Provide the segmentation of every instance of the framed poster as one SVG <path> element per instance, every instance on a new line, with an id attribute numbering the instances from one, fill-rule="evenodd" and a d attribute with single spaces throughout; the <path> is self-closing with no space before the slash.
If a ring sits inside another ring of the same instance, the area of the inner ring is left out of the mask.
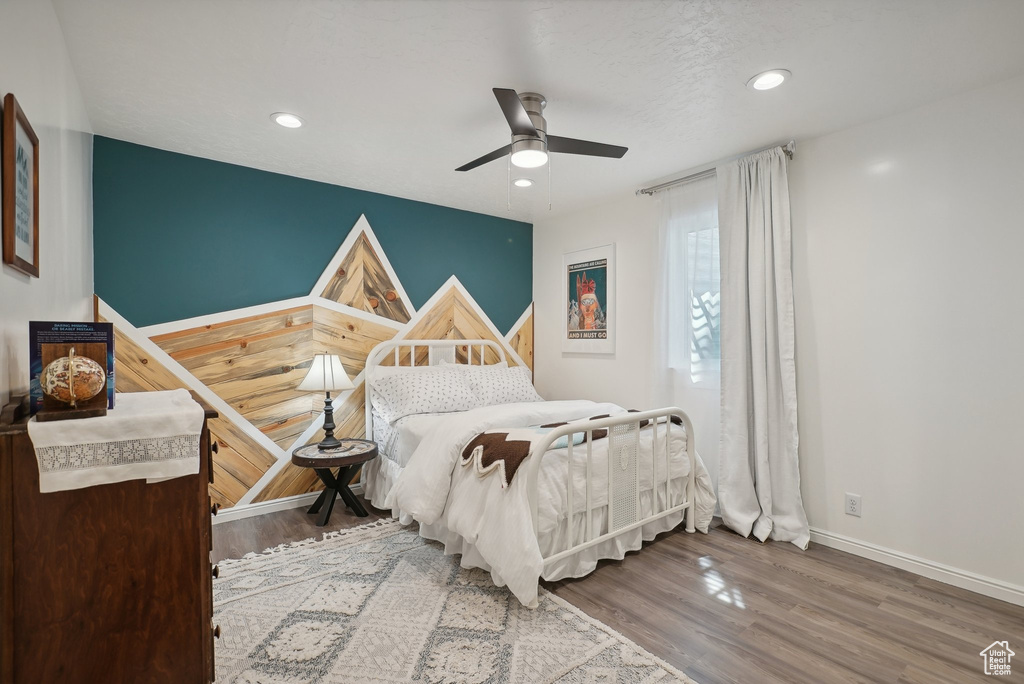
<path id="1" fill-rule="evenodd" d="M 565 284 L 565 317 L 562 345 L 563 352 L 577 352 L 599 354 L 610 354 L 615 352 L 615 244 L 603 246 L 564 254 L 562 274 Z"/>
<path id="2" fill-rule="evenodd" d="M 0 155 L 2 183 L 2 240 L 3 262 L 22 272 L 35 277 L 39 277 L 39 216 L 39 183 L 38 179 L 39 141 L 13 94 L 7 94 L 4 102 L 2 132 L 2 151 Z"/>

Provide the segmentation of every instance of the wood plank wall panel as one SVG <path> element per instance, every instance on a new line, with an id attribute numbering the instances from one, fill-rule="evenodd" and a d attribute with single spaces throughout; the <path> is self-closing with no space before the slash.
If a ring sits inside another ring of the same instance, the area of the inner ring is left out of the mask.
<path id="1" fill-rule="evenodd" d="M 394 328 L 315 305 L 313 313 L 313 340 L 317 351 L 339 355 L 349 376 L 354 378 L 363 370 L 368 353 L 379 343 L 393 338 L 396 333 Z"/>
<path id="2" fill-rule="evenodd" d="M 403 323 L 408 322 L 411 318 L 409 309 L 399 294 L 383 266 L 381 261 L 366 236 L 365 232 L 361 232 L 355 243 L 322 293 L 322 297 Z"/>
<path id="3" fill-rule="evenodd" d="M 364 438 L 365 432 L 365 383 L 360 382 L 358 386 L 339 403 L 336 399 L 334 405 L 334 419 L 336 426 L 335 432 L 338 437 Z M 314 401 L 314 410 L 318 414 L 323 411 L 324 397 L 318 395 Z M 310 444 L 318 442 L 323 439 L 324 433 L 322 427 L 305 444 Z"/>
<path id="4" fill-rule="evenodd" d="M 510 345 L 532 371 L 534 367 L 534 335 L 533 314 L 531 310 L 530 314 L 520 327 L 509 340 Z"/>
<path id="5" fill-rule="evenodd" d="M 256 336 L 310 323 L 312 319 L 312 306 L 302 306 L 198 327 L 155 336 L 151 339 L 186 368 L 190 367 L 182 360 L 208 349 L 219 342 L 226 342 L 230 345 L 246 343 L 250 336 Z"/>
<path id="6" fill-rule="evenodd" d="M 504 347 L 506 343 L 503 339 L 492 334 L 487 324 L 468 303 L 460 292 L 454 290 L 454 318 L 453 339 L 487 339 L 497 342 L 500 346 Z M 499 359 L 497 353 L 492 349 L 486 349 L 485 354 L 485 363 L 497 363 Z M 465 360 L 466 352 L 465 348 L 459 348 L 456 352 L 460 362 Z M 510 357 L 507 365 L 517 365 Z"/>
<path id="7" fill-rule="evenodd" d="M 296 467 L 289 462 L 283 468 L 254 499 L 255 502 L 267 501 L 322 489 L 322 484 L 312 469 Z M 340 403 L 334 405 L 336 427 L 335 434 L 340 437 L 361 438 L 365 435 L 365 415 L 364 410 L 365 384 L 361 383 Z M 324 431 L 320 428 L 306 444 L 316 443 L 324 438 Z M 323 397 L 317 399 L 316 413 L 322 411 Z"/>
<path id="8" fill-rule="evenodd" d="M 186 388 L 185 384 L 158 362 L 154 360 L 119 329 L 115 327 L 115 390 L 123 392 L 135 392 L 168 390 Z"/>
<path id="9" fill-rule="evenodd" d="M 170 333 L 153 337 L 153 341 L 238 412 L 282 448 L 287 448 L 314 419 L 311 394 L 296 389 L 308 369 L 315 350 L 313 342 L 313 306 L 303 306 Z"/>
<path id="10" fill-rule="evenodd" d="M 317 490 L 322 487 L 313 470 L 293 467 L 287 460 L 258 493 L 251 490 L 294 444 L 323 411 L 323 395 L 297 391 L 315 353 L 337 353 L 353 379 L 363 371 L 367 354 L 379 343 L 393 338 L 399 330 L 384 320 L 408 323 L 411 309 L 399 294 L 365 232 L 361 233 L 322 293 L 323 298 L 382 317 L 380 322 L 333 308 L 321 299 L 311 298 L 307 304 L 154 336 L 150 340 L 240 415 L 239 425 L 224 417 L 210 420 L 210 430 L 220 447 L 213 464 L 215 482 L 211 489 L 213 500 L 228 508 L 252 493 L 257 503 Z M 488 339 L 517 352 L 532 367 L 533 323 L 532 314 L 509 343 L 492 333 L 490 324 L 472 306 L 457 286 L 449 286 L 413 327 L 402 336 L 407 339 Z M 159 362 L 153 359 L 123 331 L 116 330 L 117 384 L 118 391 L 153 391 L 187 386 Z M 344 438 L 364 436 L 364 388 L 362 384 L 335 406 L 336 433 Z M 262 432 L 282 450 L 268 450 L 251 436 L 253 426 Z M 426 365 L 429 350 L 417 349 L 417 365 Z M 468 354 L 466 346 L 457 349 L 457 359 L 464 363 Z M 484 361 L 495 364 L 498 355 L 487 349 Z M 323 438 L 322 428 L 306 443 L 314 443 Z M 399 362 L 409 365 L 408 351 Z M 475 347 L 474 362 L 479 363 Z"/>
<path id="11" fill-rule="evenodd" d="M 220 448 L 214 456 L 215 481 L 209 489 L 213 501 L 227 507 L 234 505 L 263 475 L 276 460 L 275 456 L 268 452 L 231 421 L 222 416 L 209 420 L 209 429 Z M 120 392 L 156 391 L 188 388 L 185 384 L 115 326 L 116 389 Z"/>
<path id="12" fill-rule="evenodd" d="M 469 304 L 463 295 L 454 286 L 446 291 L 403 338 L 408 340 L 423 339 L 482 339 L 493 340 L 503 347 L 507 347 L 506 342 L 492 334 L 487 324 Z M 427 361 L 427 348 L 416 350 L 416 365 L 425 365 Z M 498 359 L 497 354 L 488 348 L 485 352 L 485 363 L 496 363 Z M 466 362 L 468 351 L 466 347 L 459 347 L 456 352 L 459 362 Z M 409 365 L 409 352 L 405 352 L 399 359 L 400 365 Z M 382 365 L 393 365 L 393 360 L 387 358 Z M 508 357 L 508 365 L 515 365 L 515 361 Z M 478 350 L 474 348 L 474 364 Z"/>
<path id="13" fill-rule="evenodd" d="M 422 317 L 404 337 L 411 339 L 451 339 L 454 331 L 454 323 L 455 289 L 451 288 L 439 298 L 431 309 L 423 313 Z"/>

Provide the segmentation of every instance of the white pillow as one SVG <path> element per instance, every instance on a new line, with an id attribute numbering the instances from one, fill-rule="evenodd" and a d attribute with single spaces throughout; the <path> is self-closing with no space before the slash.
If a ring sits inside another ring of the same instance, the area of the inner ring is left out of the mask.
<path id="1" fill-rule="evenodd" d="M 409 415 L 428 413 L 441 413 L 467 410 L 477 405 L 477 399 L 464 375 L 449 368 L 424 367 L 423 371 L 396 373 L 374 380 L 371 402 L 373 408 L 389 424 Z"/>
<path id="2" fill-rule="evenodd" d="M 509 367 L 502 364 L 483 366 L 461 366 L 462 372 L 476 397 L 478 405 L 486 406 L 519 402 L 534 402 L 543 400 L 537 393 L 532 384 L 532 373 L 527 367 L 521 366 Z"/>
<path id="3" fill-rule="evenodd" d="M 383 378 L 402 373 L 415 373 L 436 371 L 441 367 L 437 365 L 433 366 L 422 365 L 412 366 L 405 365 L 399 366 L 387 365 L 389 366 L 380 365 L 373 368 L 373 380 L 375 387 Z"/>

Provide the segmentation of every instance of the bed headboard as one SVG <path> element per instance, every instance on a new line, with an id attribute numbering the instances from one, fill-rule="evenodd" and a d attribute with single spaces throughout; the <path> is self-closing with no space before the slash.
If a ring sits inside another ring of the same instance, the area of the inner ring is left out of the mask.
<path id="1" fill-rule="evenodd" d="M 365 421 L 366 439 L 373 439 L 372 408 L 373 383 L 377 369 L 381 367 L 413 369 L 445 363 L 473 365 L 506 365 L 507 361 L 504 347 L 492 340 L 477 339 L 471 340 L 434 339 L 432 340 L 390 340 L 379 343 L 372 349 L 367 358 L 364 371 L 365 391 Z"/>

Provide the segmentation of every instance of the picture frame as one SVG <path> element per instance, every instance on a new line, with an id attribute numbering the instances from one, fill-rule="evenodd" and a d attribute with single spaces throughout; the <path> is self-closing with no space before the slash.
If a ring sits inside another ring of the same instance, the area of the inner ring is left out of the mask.
<path id="1" fill-rule="evenodd" d="M 2 137 L 0 141 L 0 194 L 2 198 L 2 255 L 4 264 L 30 276 L 39 278 L 39 140 L 14 95 L 9 93 L 3 100 Z"/>
<path id="2" fill-rule="evenodd" d="M 570 252 L 563 254 L 562 278 L 564 283 L 564 301 L 565 309 L 561 335 L 563 353 L 613 354 L 615 350 L 616 290 L 615 265 L 615 243 L 606 245 Z"/>

